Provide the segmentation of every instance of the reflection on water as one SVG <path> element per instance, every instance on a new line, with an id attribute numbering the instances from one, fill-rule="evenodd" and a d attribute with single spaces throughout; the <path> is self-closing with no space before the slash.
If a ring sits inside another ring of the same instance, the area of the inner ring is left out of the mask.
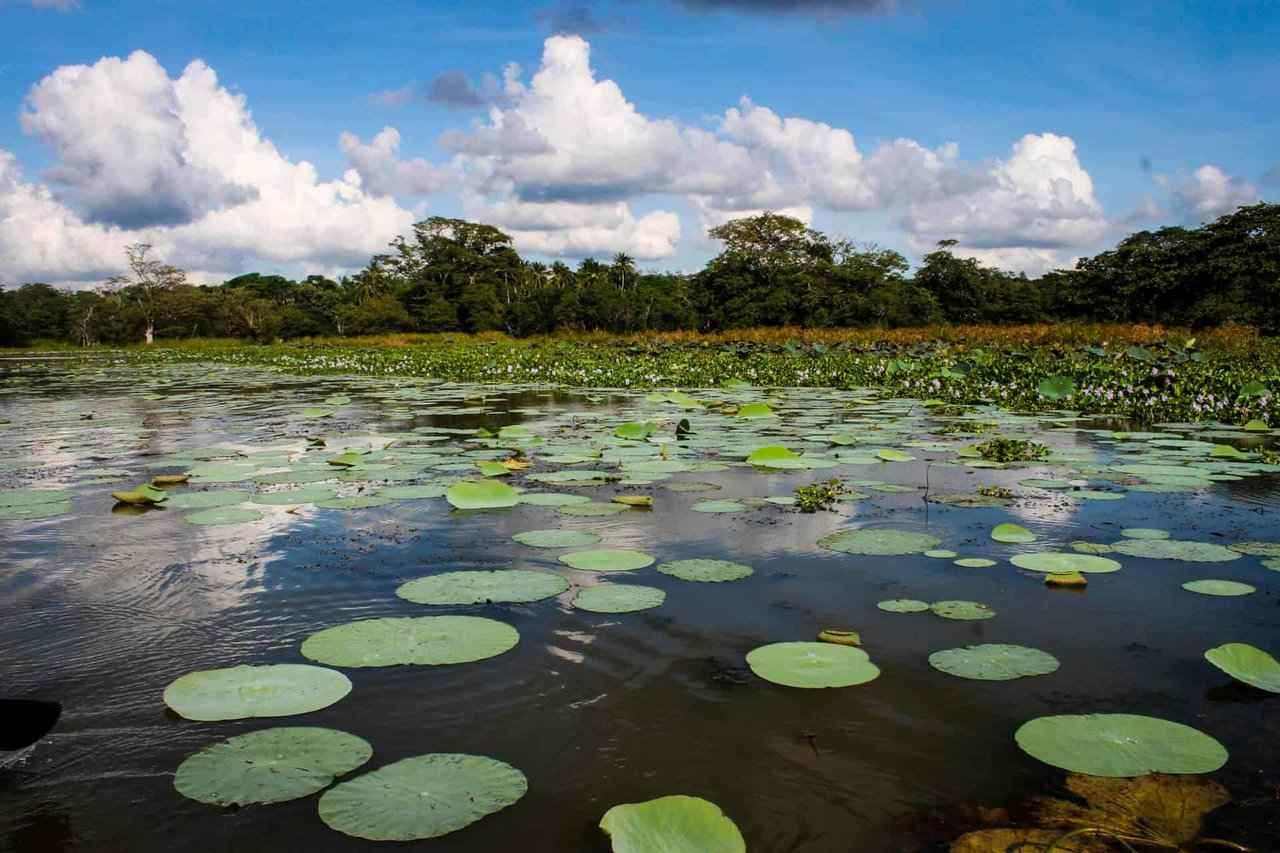
<path id="1" fill-rule="evenodd" d="M 440 499 L 405 501 L 369 510 L 263 507 L 259 522 L 222 527 L 193 527 L 176 511 L 112 512 L 111 490 L 145 480 L 165 458 L 215 446 L 250 454 L 270 449 L 296 461 L 319 433 L 333 446 L 379 446 L 410 433 L 464 463 L 457 434 L 422 430 L 497 428 L 517 422 L 578 442 L 617 421 L 634 396 L 407 384 L 354 378 L 296 378 L 216 367 L 142 376 L 114 366 L 0 365 L 0 487 L 36 484 L 74 492 L 71 515 L 0 523 L 0 641 L 4 694 L 58 699 L 66 708 L 60 726 L 21 765 L 0 774 L 0 848 L 14 851 L 353 850 L 375 847 L 328 831 L 315 816 L 315 799 L 227 813 L 183 799 L 172 790 L 172 771 L 186 755 L 220 738 L 264 727 L 263 722 L 193 723 L 168 714 L 159 698 L 165 683 L 190 670 L 245 663 L 295 662 L 300 641 L 315 630 L 352 619 L 426 613 L 392 594 L 402 581 L 443 569 L 508 566 L 564 571 L 552 551 L 520 547 L 509 538 L 518 531 L 559 526 L 596 530 L 610 546 L 644 549 L 662 560 L 707 557 L 749 563 L 757 574 L 731 584 L 688 584 L 647 568 L 624 578 L 667 590 L 662 608 L 616 617 L 571 609 L 572 593 L 534 604 L 452 609 L 501 617 L 521 631 L 521 644 L 507 655 L 466 666 L 351 671 L 353 695 L 298 722 L 349 730 L 375 745 L 374 766 L 428 751 L 475 752 L 507 760 L 528 774 L 531 791 L 518 805 L 427 848 L 451 851 L 605 851 L 596 821 L 613 804 L 680 792 L 708 797 L 733 816 L 756 851 L 910 850 L 902 817 L 954 802 L 1006 802 L 1057 777 L 1016 750 L 1010 734 L 1024 720 L 1047 713 L 1130 711 L 1190 722 L 1222 739 L 1234 757 L 1219 778 L 1241 795 L 1254 794 L 1280 767 L 1276 714 L 1200 660 L 1204 648 L 1233 640 L 1280 651 L 1275 614 L 1280 577 L 1252 558 L 1218 566 L 1127 559 L 1122 573 L 1096 577 L 1085 594 L 1054 592 L 1002 560 L 1025 546 L 992 546 L 987 532 L 1000 521 L 1016 520 L 1042 537 L 1036 548 L 1115 539 L 1124 527 L 1159 527 L 1206 542 L 1280 538 L 1280 489 L 1274 474 L 1223 483 L 1192 493 L 1129 493 L 1123 501 L 1093 503 L 1046 491 L 1003 508 L 963 509 L 925 502 L 924 492 L 961 492 L 1036 476 L 1079 476 L 1043 466 L 1003 471 L 949 466 L 950 450 L 912 449 L 919 461 L 768 475 L 741 468 L 678 474 L 669 482 L 704 481 L 722 486 L 714 493 L 613 485 L 580 490 L 601 501 L 619 492 L 654 494 L 655 508 L 604 518 L 569 518 L 535 505 L 498 513 L 452 514 Z M 768 641 L 811 638 L 822 627 L 857 628 L 884 676 L 863 688 L 798 692 L 763 683 L 742 668 L 745 652 Z M 908 404 L 862 407 L 848 394 L 824 409 L 808 391 L 779 424 L 759 429 L 761 444 L 832 424 L 884 428 L 883 448 L 931 434 L 928 421 Z M 944 677 L 927 666 L 930 651 L 980 642 L 1012 642 L 1044 648 L 1063 662 L 1054 675 L 1005 684 Z M 857 558 L 816 548 L 819 537 L 850 523 L 928 529 L 963 556 L 994 556 L 997 567 L 967 570 L 927 557 Z M 802 515 L 770 504 L 727 516 L 689 511 L 698 500 L 788 495 L 795 486 L 832 475 L 914 487 L 842 505 L 839 512 Z M 993 621 L 969 623 L 878 611 L 876 601 L 898 597 L 981 600 L 999 612 Z M 1260 588 L 1243 599 L 1209 599 L 1182 591 L 1183 580 L 1232 576 Z M 1095 434 L 1058 429 L 1042 434 L 1055 447 L 1103 460 L 1118 449 Z M 321 422 L 298 413 L 337 393 L 353 398 Z M 344 495 L 376 490 L 353 480 L 339 483 Z M 253 488 L 219 482 L 197 489 Z"/>

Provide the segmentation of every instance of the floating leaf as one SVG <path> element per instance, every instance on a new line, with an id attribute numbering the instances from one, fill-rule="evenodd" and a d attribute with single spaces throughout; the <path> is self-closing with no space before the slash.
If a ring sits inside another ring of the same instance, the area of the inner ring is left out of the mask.
<path id="1" fill-rule="evenodd" d="M 131 505 L 144 506 L 165 502 L 169 497 L 168 493 L 149 484 L 142 484 L 131 490 L 111 492 L 111 496 L 118 502 Z"/>
<path id="2" fill-rule="evenodd" d="M 1037 389 L 1040 396 L 1051 401 L 1056 401 L 1067 398 L 1076 393 L 1076 387 L 1074 382 L 1070 377 L 1058 375 L 1049 377 L 1041 381 Z"/>
<path id="3" fill-rule="evenodd" d="M 1039 552 L 1015 555 L 1010 560 L 1015 566 L 1030 571 L 1053 573 L 1109 573 L 1119 571 L 1122 567 L 1118 561 L 1104 557 L 1091 554 L 1056 552 Z"/>
<path id="4" fill-rule="evenodd" d="M 1028 754 L 1049 765 L 1078 773 L 1107 777 L 1132 777 L 1150 773 L 1196 774 L 1214 772 L 1226 763 L 1228 755 L 1224 747 L 1211 737 L 1191 727 L 1157 718 L 1127 714 L 1092 714 L 1039 717 L 1024 724 L 1015 733 L 1015 741 Z"/>
<path id="5" fill-rule="evenodd" d="M 1150 528 L 1126 528 L 1121 530 L 1121 535 L 1126 538 L 1132 539 L 1155 540 L 1164 540 L 1170 538 L 1170 533 L 1166 530 Z"/>
<path id="6" fill-rule="evenodd" d="M 602 540 L 598 534 L 588 531 L 560 529 L 545 529 L 520 532 L 512 537 L 514 541 L 527 546 L 539 548 L 582 548 L 596 544 Z"/>
<path id="7" fill-rule="evenodd" d="M 740 406 L 736 414 L 737 418 L 748 419 L 772 418 L 777 416 L 770 406 L 764 403 L 748 403 Z"/>
<path id="8" fill-rule="evenodd" d="M 737 827 L 715 804 L 697 797 L 673 795 L 644 802 L 614 806 L 607 811 L 600 823 L 601 829 L 609 835 L 614 853 L 746 853 L 745 841 Z"/>
<path id="9" fill-rule="evenodd" d="M 758 647 L 746 655 L 747 664 L 755 674 L 766 680 L 789 687 L 810 688 L 846 687 L 867 683 L 879 676 L 880 670 L 870 660 L 868 655 L 859 648 L 818 642 L 781 642 Z"/>
<path id="10" fill-rule="evenodd" d="M 942 541 L 933 535 L 913 531 L 890 528 L 864 528 L 853 530 L 838 531 L 817 541 L 821 547 L 845 553 L 870 556 L 897 556 L 924 552 L 936 548 Z"/>
<path id="11" fill-rule="evenodd" d="M 901 451 L 890 449 L 881 449 L 876 451 L 877 458 L 889 462 L 907 462 L 914 461 L 915 457 Z"/>
<path id="12" fill-rule="evenodd" d="M 705 513 L 732 513 L 744 511 L 748 508 L 745 504 L 732 500 L 707 500 L 695 503 L 689 508 L 693 511 Z"/>
<path id="13" fill-rule="evenodd" d="M 1235 679 L 1267 692 L 1280 693 L 1280 663 L 1272 655 L 1251 645 L 1240 643 L 1228 643 L 1206 651 L 1203 656 L 1213 665 Z"/>
<path id="14" fill-rule="evenodd" d="M 656 428 L 655 424 L 651 422 L 629 422 L 619 425 L 614 431 L 614 435 L 619 438 L 635 441 L 643 441 L 653 434 Z"/>
<path id="15" fill-rule="evenodd" d="M 882 610 L 889 612 L 900 613 L 909 613 L 924 612 L 930 610 L 930 606 L 928 602 L 911 599 L 894 599 L 877 602 L 877 607 Z"/>
<path id="16" fill-rule="evenodd" d="M 658 607 L 664 602 L 666 595 L 663 590 L 651 587 L 620 584 L 601 584 L 581 589 L 575 596 L 572 603 L 575 608 L 598 613 L 623 613 L 634 612 Z"/>
<path id="17" fill-rule="evenodd" d="M 616 572 L 637 570 L 651 565 L 655 562 L 653 557 L 645 553 L 633 550 L 621 549 L 594 549 L 569 553 L 559 556 L 559 561 L 577 570 L 597 572 Z"/>
<path id="18" fill-rule="evenodd" d="M 458 605 L 517 602 L 524 603 L 538 601 L 561 594 L 569 588 L 569 582 L 558 575 L 546 572 L 522 570 L 493 570 L 489 571 L 456 571 L 411 580 L 397 588 L 396 596 L 412 602 L 427 605 Z"/>
<path id="19" fill-rule="evenodd" d="M 252 522 L 260 520 L 264 517 L 262 513 L 248 508 L 228 507 L 219 507 L 187 514 L 184 517 L 187 522 L 196 525 L 213 526 L 239 524 Z"/>
<path id="20" fill-rule="evenodd" d="M 1248 584 L 1229 580 L 1210 579 L 1188 581 L 1182 584 L 1182 588 L 1189 591 L 1205 595 L 1225 597 L 1234 597 L 1248 595 L 1256 592 L 1256 587 Z"/>
<path id="21" fill-rule="evenodd" d="M 519 494 L 512 486 L 493 480 L 471 480 L 453 484 L 446 491 L 446 498 L 451 505 L 459 509 L 468 510 L 476 510 L 513 507 L 519 502 Z"/>
<path id="22" fill-rule="evenodd" d="M 966 568 L 985 568 L 997 565 L 996 561 L 986 558 L 962 558 L 954 561 L 954 565 Z"/>
<path id="23" fill-rule="evenodd" d="M 1280 557 L 1280 542 L 1250 541 L 1234 543 L 1228 546 L 1231 550 L 1242 554 L 1266 557 Z"/>
<path id="24" fill-rule="evenodd" d="M 261 493 L 253 496 L 252 500 L 255 504 L 278 506 L 287 506 L 311 503 L 333 499 L 337 495 L 333 488 L 321 486 L 311 486 L 302 488 Z"/>
<path id="25" fill-rule="evenodd" d="M 1112 545 L 1114 551 L 1130 556 L 1151 559 L 1166 559 L 1187 562 L 1224 562 L 1239 559 L 1241 554 L 1226 547 L 1212 543 L 1187 540 L 1124 539 Z"/>
<path id="26" fill-rule="evenodd" d="M 363 765 L 372 755 L 372 747 L 361 738 L 333 729 L 309 727 L 280 727 L 246 733 L 213 745 L 189 757 L 178 767 L 174 779 L 175 789 L 185 797 L 205 803 L 223 806 L 278 803 L 305 797 L 329 786 L 335 779 Z"/>
<path id="27" fill-rule="evenodd" d="M 1027 544 L 1035 542 L 1038 538 L 1030 530 L 1017 524 L 1011 523 L 1002 523 L 993 528 L 990 534 L 991 539 L 997 542 L 1012 544 Z"/>
<path id="28" fill-rule="evenodd" d="M 1037 649 L 1018 645 L 996 644 L 983 644 L 935 652 L 929 656 L 929 664 L 937 670 L 960 677 L 977 680 L 1001 681 L 1052 673 L 1059 668 L 1059 661 L 1052 655 Z"/>
<path id="29" fill-rule="evenodd" d="M 749 566 L 729 561 L 710 559 L 688 559 L 663 563 L 657 566 L 658 571 L 687 581 L 700 582 L 724 582 L 740 580 L 752 575 L 754 570 Z"/>
<path id="30" fill-rule="evenodd" d="M 449 615 L 445 616 L 379 618 L 343 624 L 314 633 L 302 643 L 301 652 L 304 657 L 332 666 L 349 667 L 371 667 L 414 664 L 427 665 L 448 665 L 482 660 L 507 652 L 518 643 L 519 635 L 510 625 L 487 618 Z"/>
<path id="31" fill-rule="evenodd" d="M 210 509 L 236 505 L 250 500 L 253 496 L 248 492 L 237 490 L 212 490 L 208 491 L 187 491 L 175 494 L 171 494 L 166 502 L 166 509 Z"/>
<path id="32" fill-rule="evenodd" d="M 560 507 L 590 503 L 590 498 L 583 495 L 556 493 L 526 492 L 519 495 L 519 503 L 537 506 Z"/>
<path id="33" fill-rule="evenodd" d="M 647 508 L 653 506 L 653 497 L 644 495 L 617 495 L 611 498 L 611 502 L 634 508 Z"/>
<path id="34" fill-rule="evenodd" d="M 809 467 L 806 463 L 802 455 L 780 445 L 771 445 L 758 448 L 751 452 L 747 457 L 746 461 L 753 466 L 783 470 L 790 469 L 805 469 Z"/>
<path id="35" fill-rule="evenodd" d="M 948 619 L 969 621 L 990 619 L 997 615 L 995 611 L 987 605 L 977 602 L 958 600 L 949 600 L 932 603 L 929 608 L 934 614 Z"/>
<path id="36" fill-rule="evenodd" d="M 183 718 L 200 721 L 216 721 L 263 717 L 281 717 L 312 712 L 332 705 L 350 693 L 353 685 L 344 674 L 331 669 L 303 664 L 279 664 L 275 665 L 247 665 L 192 672 L 177 678 L 164 689 L 163 699 L 166 705 Z"/>
<path id="37" fill-rule="evenodd" d="M 439 837 L 461 829 L 518 801 L 528 790 L 527 780 L 523 773 L 505 762 L 482 756 L 445 753 L 435 753 L 404 759 L 335 786 L 320 798 L 318 809 L 321 820 L 331 828 L 347 835 L 372 841 L 409 841 Z"/>
<path id="38" fill-rule="evenodd" d="M 821 642 L 858 647 L 862 645 L 860 634 L 856 631 L 852 631 L 836 629 L 822 629 L 817 635 L 817 640 Z"/>

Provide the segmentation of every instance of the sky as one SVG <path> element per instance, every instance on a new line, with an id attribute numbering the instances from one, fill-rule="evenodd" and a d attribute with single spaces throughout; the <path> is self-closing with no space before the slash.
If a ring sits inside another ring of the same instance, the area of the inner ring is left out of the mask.
<path id="1" fill-rule="evenodd" d="M 85 289 L 121 271 L 126 244 L 150 242 L 158 255 L 210 283 L 245 272 L 336 275 L 355 270 L 428 215 L 458 216 L 500 226 L 527 257 L 569 261 L 627 253 L 647 269 L 693 271 L 719 250 L 707 229 L 764 210 L 789 213 L 828 233 L 900 251 L 914 262 L 943 239 L 955 239 L 957 253 L 1034 275 L 1104 249 L 1137 229 L 1201 223 L 1258 200 L 1280 201 L 1280 4 L 1266 0 L 1088 2 L 939 0 L 568 0 L 548 3 L 342 2 L 74 0 L 0 0 L 0 223 L 0 285 L 40 280 Z"/>

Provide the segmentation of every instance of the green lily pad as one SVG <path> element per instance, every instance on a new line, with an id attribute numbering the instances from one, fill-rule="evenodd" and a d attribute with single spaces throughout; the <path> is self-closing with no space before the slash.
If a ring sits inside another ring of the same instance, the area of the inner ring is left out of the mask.
<path id="1" fill-rule="evenodd" d="M 1228 643 L 1206 651 L 1204 657 L 1212 664 L 1233 678 L 1262 690 L 1273 693 L 1280 693 L 1280 663 L 1272 655 L 1251 645 L 1240 643 Z"/>
<path id="2" fill-rule="evenodd" d="M 329 500 L 336 496 L 336 491 L 329 487 L 311 486 L 303 488 L 262 493 L 253 496 L 252 502 L 256 504 L 278 506 L 291 506 Z"/>
<path id="3" fill-rule="evenodd" d="M 740 406 L 736 414 L 737 417 L 743 419 L 751 419 L 772 418 L 777 416 L 770 406 L 764 403 L 748 403 Z"/>
<path id="4" fill-rule="evenodd" d="M 173 786 L 181 795 L 200 802 L 223 806 L 280 803 L 308 796 L 329 786 L 335 779 L 363 765 L 372 757 L 372 747 L 361 738 L 333 729 L 310 727 L 280 727 L 246 733 L 215 744 L 187 758 L 177 769 Z"/>
<path id="5" fill-rule="evenodd" d="M 303 664 L 247 665 L 192 672 L 177 678 L 164 689 L 163 699 L 166 705 L 183 718 L 200 721 L 214 721 L 287 716 L 312 712 L 332 705 L 350 693 L 353 685 L 344 674 L 331 669 Z"/>
<path id="6" fill-rule="evenodd" d="M 536 492 L 526 492 L 519 495 L 519 503 L 536 506 L 559 507 L 590 503 L 590 498 L 584 495 Z"/>
<path id="7" fill-rule="evenodd" d="M 1071 548 L 1075 551 L 1080 553 L 1096 555 L 1104 555 L 1114 552 L 1112 546 L 1104 543 L 1096 543 L 1078 540 L 1071 543 Z"/>
<path id="8" fill-rule="evenodd" d="M 990 534 L 991 539 L 997 542 L 1012 544 L 1027 544 L 1035 542 L 1038 538 L 1030 530 L 1017 524 L 1011 523 L 1002 523 L 993 528 Z"/>
<path id="9" fill-rule="evenodd" d="M 1134 777 L 1150 773 L 1191 774 L 1209 773 L 1221 768 L 1228 759 L 1228 752 L 1218 741 L 1192 727 L 1156 718 L 1127 714 L 1050 715 L 1031 720 L 1017 730 L 1015 740 L 1025 752 L 1046 764 L 1073 772 L 1104 777 Z"/>
<path id="10" fill-rule="evenodd" d="M 598 517 L 616 515 L 628 511 L 629 507 L 624 505 L 610 502 L 597 502 L 589 501 L 584 503 L 559 506 L 559 511 L 561 515 L 577 517 Z"/>
<path id="11" fill-rule="evenodd" d="M 1061 664 L 1054 656 L 1037 649 L 1018 645 L 996 644 L 983 644 L 967 647 L 950 649 L 933 653 L 929 657 L 929 662 L 932 667 L 946 673 L 967 679 L 999 681 L 1011 680 L 1023 677 L 1049 674 L 1057 670 Z"/>
<path id="12" fill-rule="evenodd" d="M 454 484 L 447 489 L 445 497 L 451 505 L 459 509 L 474 510 L 514 507 L 519 501 L 519 493 L 510 485 L 490 479 L 475 481 L 464 481 Z"/>
<path id="13" fill-rule="evenodd" d="M 16 488 L 14 489 L 0 489 L 0 509 L 25 508 L 43 505 L 63 503 L 69 501 L 72 493 L 63 490 L 49 489 Z"/>
<path id="14" fill-rule="evenodd" d="M 876 451 L 877 458 L 889 462 L 907 462 L 914 461 L 915 457 L 901 451 L 890 449 L 881 449 Z"/>
<path id="15" fill-rule="evenodd" d="M 1040 396 L 1051 401 L 1058 401 L 1069 397 L 1076 393 L 1076 387 L 1074 382 L 1070 377 L 1058 375 L 1045 378 L 1040 382 L 1037 390 Z"/>
<path id="16" fill-rule="evenodd" d="M 895 556 L 919 553 L 934 549 L 941 543 L 940 539 L 930 534 L 891 528 L 864 528 L 836 532 L 820 539 L 817 544 L 827 549 L 856 555 L 875 556 Z"/>
<path id="17" fill-rule="evenodd" d="M 753 466 L 783 470 L 792 469 L 805 469 L 809 467 L 802 455 L 780 445 L 771 445 L 756 449 L 747 457 L 746 461 Z"/>
<path id="18" fill-rule="evenodd" d="M 561 594 L 569 588 L 569 583 L 562 576 L 546 572 L 522 570 L 493 570 L 489 571 L 456 571 L 415 579 L 401 585 L 395 592 L 398 597 L 415 603 L 427 605 L 462 605 L 491 603 L 534 602 Z"/>
<path id="19" fill-rule="evenodd" d="M 659 607 L 665 600 L 666 595 L 663 590 L 651 587 L 620 584 L 601 584 L 581 589 L 575 596 L 572 603 L 575 608 L 598 613 L 623 613 L 634 612 Z"/>
<path id="20" fill-rule="evenodd" d="M 404 759 L 335 786 L 320 798 L 318 809 L 321 820 L 332 829 L 350 836 L 375 841 L 409 841 L 439 837 L 461 829 L 513 804 L 523 797 L 528 787 L 527 779 L 519 770 L 504 762 L 482 756 L 446 753 L 435 753 Z"/>
<path id="21" fill-rule="evenodd" d="M 977 602 L 958 600 L 948 600 L 932 603 L 929 608 L 934 614 L 948 619 L 969 621 L 990 619 L 997 615 L 995 611 L 987 605 Z"/>
<path id="22" fill-rule="evenodd" d="M 601 829 L 610 836 L 613 853 L 746 853 L 745 841 L 737 827 L 715 804 L 700 798 L 682 795 L 672 795 L 644 802 L 614 806 L 607 811 L 600 823 Z"/>
<path id="23" fill-rule="evenodd" d="M 250 500 L 253 496 L 248 492 L 236 490 L 213 490 L 194 492 L 175 492 L 170 494 L 165 506 L 170 509 L 211 509 L 236 505 Z"/>
<path id="24" fill-rule="evenodd" d="M 930 606 L 928 602 L 911 599 L 895 599 L 877 602 L 877 607 L 881 610 L 896 613 L 909 613 L 924 612 L 930 610 Z"/>
<path id="25" fill-rule="evenodd" d="M 637 570 L 652 565 L 655 560 L 648 554 L 634 550 L 605 548 L 607 549 L 593 549 L 573 552 L 559 556 L 559 561 L 577 570 L 596 572 L 617 572 Z"/>
<path id="26" fill-rule="evenodd" d="M 635 441 L 642 441 L 648 438 L 656 430 L 656 425 L 651 422 L 629 422 L 619 425 L 614 431 L 614 435 L 619 438 Z"/>
<path id="27" fill-rule="evenodd" d="M 229 506 L 224 506 L 190 513 L 184 516 L 187 522 L 195 525 L 212 526 L 239 524 L 252 522 L 260 520 L 264 517 L 262 513 L 252 509 Z"/>
<path id="28" fill-rule="evenodd" d="M 952 559 L 958 557 L 957 552 L 947 549 L 933 549 L 923 552 L 924 556 L 939 559 Z"/>
<path id="29" fill-rule="evenodd" d="M 710 559 L 687 559 L 663 563 L 657 566 L 658 571 L 687 581 L 700 582 L 726 582 L 740 580 L 752 575 L 755 571 L 749 566 L 729 561 Z"/>
<path id="30" fill-rule="evenodd" d="M 1227 597 L 1235 597 L 1247 595 L 1256 592 L 1256 587 L 1248 584 L 1229 580 L 1213 579 L 1204 579 L 1185 582 L 1181 586 L 1185 590 L 1205 595 Z"/>
<path id="31" fill-rule="evenodd" d="M 1126 538 L 1131 539 L 1156 540 L 1165 540 L 1170 538 L 1170 533 L 1166 530 L 1151 528 L 1126 528 L 1121 530 L 1121 535 Z"/>
<path id="32" fill-rule="evenodd" d="M 986 558 L 962 558 L 954 561 L 954 565 L 966 568 L 985 568 L 997 565 L 996 561 Z"/>
<path id="33" fill-rule="evenodd" d="M 858 648 L 819 642 L 781 642 L 758 647 L 746 655 L 747 664 L 755 674 L 766 680 L 789 687 L 812 688 L 847 687 L 867 683 L 879 676 L 880 670 L 870 660 L 866 652 Z"/>
<path id="34" fill-rule="evenodd" d="M 705 513 L 732 513 L 744 511 L 748 508 L 745 504 L 732 500 L 707 500 L 695 503 L 689 508 L 693 511 Z"/>
<path id="35" fill-rule="evenodd" d="M 1030 571 L 1056 574 L 1073 572 L 1090 573 L 1109 573 L 1118 571 L 1123 567 L 1118 561 L 1093 554 L 1056 552 L 1039 552 L 1016 555 L 1009 559 L 1015 566 Z"/>
<path id="36" fill-rule="evenodd" d="M 390 486 L 379 489 L 376 494 L 377 497 L 393 500 L 414 500 L 438 498 L 445 496 L 447 489 L 444 485 L 430 484 L 416 485 Z"/>
<path id="37" fill-rule="evenodd" d="M 1280 542 L 1249 541 L 1234 543 L 1228 546 L 1229 549 L 1242 554 L 1273 558 L 1280 557 Z"/>
<path id="38" fill-rule="evenodd" d="M 545 529 L 520 532 L 512 537 L 514 541 L 527 546 L 541 548 L 581 548 L 596 544 L 601 541 L 601 537 L 595 533 L 587 531 L 559 529 Z"/>
<path id="39" fill-rule="evenodd" d="M 355 495 L 328 499 L 315 502 L 315 506 L 324 509 L 349 510 L 364 509 L 380 507 L 392 503 L 391 499 L 380 494 L 371 494 L 367 495 Z"/>
<path id="40" fill-rule="evenodd" d="M 518 643 L 519 635 L 516 629 L 502 622 L 480 617 L 448 615 L 424 617 L 396 617 L 365 620 L 339 625 L 314 633 L 303 642 L 300 653 L 308 659 L 333 666 L 357 668 L 415 664 L 424 665 L 448 665 L 482 660 L 507 652 Z"/>
<path id="41" fill-rule="evenodd" d="M 1179 540 L 1125 539 L 1113 544 L 1113 550 L 1129 556 L 1152 559 L 1166 559 L 1187 562 L 1223 562 L 1240 559 L 1242 554 L 1223 546 L 1212 543 L 1187 540 Z"/>

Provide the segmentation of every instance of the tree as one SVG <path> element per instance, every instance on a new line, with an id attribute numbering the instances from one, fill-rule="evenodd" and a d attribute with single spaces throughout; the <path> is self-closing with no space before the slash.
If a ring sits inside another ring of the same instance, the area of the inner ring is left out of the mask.
<path id="1" fill-rule="evenodd" d="M 186 272 L 149 256 L 152 246 L 143 242 L 127 246 L 125 250 L 129 270 L 126 274 L 113 277 L 107 283 L 108 288 L 120 293 L 122 297 L 136 305 L 144 321 L 144 341 L 148 346 L 154 342 L 156 323 L 162 313 L 164 296 L 186 282 Z"/>

